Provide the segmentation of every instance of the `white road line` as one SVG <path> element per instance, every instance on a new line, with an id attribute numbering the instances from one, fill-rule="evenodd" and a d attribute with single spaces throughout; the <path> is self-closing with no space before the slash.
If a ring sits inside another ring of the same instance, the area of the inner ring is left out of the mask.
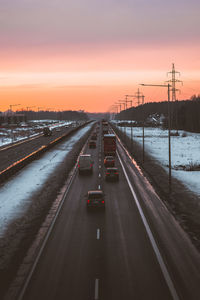
<path id="1" fill-rule="evenodd" d="M 99 177 L 101 177 L 101 174 L 99 172 Z"/>
<path id="2" fill-rule="evenodd" d="M 99 298 L 99 279 L 95 279 L 95 291 L 94 300 L 98 300 Z"/>
<path id="3" fill-rule="evenodd" d="M 99 161 L 101 161 L 101 158 L 99 158 Z"/>
<path id="4" fill-rule="evenodd" d="M 151 243 L 153 249 L 156 256 L 162 272 L 171 294 L 173 299 L 175 300 L 179 300 L 179 297 L 177 293 L 173 283 L 166 266 L 159 250 L 157 245 L 150 228 L 145 216 L 143 212 L 136 194 L 133 188 L 126 172 L 125 168 L 119 155 L 117 151 L 117 154 L 118 158 L 123 170 L 128 183 L 130 189 L 133 196 L 139 212 L 145 228 Z"/>
<path id="5" fill-rule="evenodd" d="M 101 187 L 102 186 L 98 185 L 98 189 L 101 189 Z"/>
<path id="6" fill-rule="evenodd" d="M 97 232 L 97 238 L 99 241 L 100 237 L 100 229 L 98 227 Z"/>
<path id="7" fill-rule="evenodd" d="M 99 165 L 99 168 L 101 168 L 101 165 Z"/>

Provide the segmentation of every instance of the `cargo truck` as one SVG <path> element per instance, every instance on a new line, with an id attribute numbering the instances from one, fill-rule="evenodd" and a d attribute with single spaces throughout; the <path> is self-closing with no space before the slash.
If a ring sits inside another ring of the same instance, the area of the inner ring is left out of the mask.
<path id="1" fill-rule="evenodd" d="M 113 134 L 104 134 L 103 140 L 104 144 L 104 156 L 115 156 L 116 152 L 116 136 Z"/>

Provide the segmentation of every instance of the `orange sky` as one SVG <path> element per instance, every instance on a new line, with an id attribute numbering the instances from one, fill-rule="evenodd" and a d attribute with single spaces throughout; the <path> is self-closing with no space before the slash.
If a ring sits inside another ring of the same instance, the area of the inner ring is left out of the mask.
<path id="1" fill-rule="evenodd" d="M 167 91 L 157 88 L 139 87 L 139 83 L 148 83 L 163 84 L 165 80 L 169 80 L 170 76 L 167 77 L 167 71 L 171 70 L 173 61 L 177 70 L 181 72 L 181 76 L 176 78 L 182 80 L 184 84 L 177 84 L 177 88 L 181 88 L 181 94 L 177 94 L 178 99 L 189 99 L 191 95 L 199 93 L 200 73 L 200 63 L 198 60 L 198 53 L 200 53 L 200 49 L 188 47 L 181 51 L 179 47 L 174 47 L 171 50 L 166 47 L 160 47 L 156 49 L 135 48 L 130 46 L 126 48 L 116 49 L 114 46 L 110 48 L 100 49 L 93 48 L 90 52 L 83 48 L 81 52 L 69 50 L 67 54 L 58 50 L 57 54 L 50 51 L 45 53 L 44 49 L 35 53 L 33 51 L 14 54 L 2 52 L 0 64 L 1 64 L 0 77 L 0 91 L 1 105 L 0 110 L 4 111 L 8 109 L 10 104 L 21 104 L 14 109 L 26 108 L 28 106 L 36 106 L 32 109 L 39 107 L 49 108 L 53 110 L 63 110 L 68 109 L 77 110 L 81 109 L 92 112 L 107 111 L 112 104 L 120 99 L 124 99 L 124 94 L 129 94 L 133 95 L 137 92 L 138 86 L 145 96 L 145 101 L 161 101 L 167 99 Z M 170 57 L 168 53 L 174 53 Z M 191 53 L 188 58 L 188 51 Z"/>
<path id="2" fill-rule="evenodd" d="M 176 69 L 181 72 L 181 76 L 177 75 L 177 79 L 183 80 L 183 86 L 178 82 L 176 87 L 181 89 L 181 94 L 177 93 L 177 99 L 188 99 L 194 94 L 199 94 L 200 74 L 199 1 L 195 0 L 188 1 L 182 0 L 180 5 L 172 0 L 165 2 L 155 0 L 125 1 L 121 0 L 115 1 L 68 0 L 48 1 L 3 0 L 0 4 L 0 16 L 1 20 L 0 33 L 0 112 L 8 109 L 10 105 L 21 104 L 12 109 L 22 109 L 33 106 L 36 111 L 40 107 L 56 110 L 83 110 L 91 112 L 104 112 L 119 99 L 123 100 L 125 94 L 135 95 L 140 83 L 161 84 L 170 79 L 166 72 L 171 71 L 173 62 Z M 146 102 L 167 100 L 167 90 L 154 87 L 140 87 L 140 91 L 144 93 Z"/>

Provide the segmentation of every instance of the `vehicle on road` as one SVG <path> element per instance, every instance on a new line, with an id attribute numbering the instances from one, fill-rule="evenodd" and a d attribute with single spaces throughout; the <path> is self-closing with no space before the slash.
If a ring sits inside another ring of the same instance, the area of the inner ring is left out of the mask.
<path id="1" fill-rule="evenodd" d="M 93 133 L 91 137 L 91 140 L 97 140 L 97 134 L 95 133 Z"/>
<path id="2" fill-rule="evenodd" d="M 89 144 L 89 148 L 96 148 L 96 142 L 94 141 L 90 141 Z"/>
<path id="3" fill-rule="evenodd" d="M 43 132 L 44 136 L 47 136 L 45 137 L 50 136 L 52 135 L 52 131 L 48 128 L 50 127 L 45 127 L 44 129 L 43 127 Z"/>
<path id="4" fill-rule="evenodd" d="M 104 134 L 108 134 L 109 133 L 109 129 L 108 122 L 104 121 L 102 123 L 102 133 Z"/>
<path id="5" fill-rule="evenodd" d="M 104 165 L 106 168 L 109 167 L 114 167 L 115 165 L 115 160 L 113 156 L 106 156 L 104 160 Z"/>
<path id="6" fill-rule="evenodd" d="M 90 175 L 93 171 L 93 162 L 91 154 L 84 154 L 79 156 L 78 165 L 79 174 L 82 175 L 80 174 L 87 173 L 85 174 L 90 173 Z"/>
<path id="7" fill-rule="evenodd" d="M 119 175 L 118 168 L 114 167 L 110 168 L 108 168 L 106 169 L 105 178 L 106 181 L 118 181 L 119 179 Z"/>
<path id="8" fill-rule="evenodd" d="M 105 196 L 102 190 L 90 190 L 92 191 L 88 191 L 86 196 L 87 202 L 87 206 L 88 210 L 90 208 L 103 208 L 104 210 L 105 206 Z"/>
<path id="9" fill-rule="evenodd" d="M 104 146 L 104 155 L 107 156 L 115 156 L 116 152 L 116 136 L 113 134 L 105 134 L 103 138 Z"/>

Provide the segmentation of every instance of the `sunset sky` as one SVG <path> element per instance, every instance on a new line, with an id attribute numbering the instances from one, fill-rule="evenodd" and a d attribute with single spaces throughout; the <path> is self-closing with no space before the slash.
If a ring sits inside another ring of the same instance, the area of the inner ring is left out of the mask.
<path id="1" fill-rule="evenodd" d="M 155 87 L 139 87 L 140 83 L 147 83 L 162 84 L 171 77 L 166 74 L 172 67 L 172 62 L 181 75 L 176 77 L 184 82 L 176 86 L 181 89 L 181 94 L 177 93 L 177 99 L 188 99 L 194 94 L 200 94 L 200 0 L 170 0 L 166 1 L 154 0 L 0 0 L 0 112 L 8 109 L 10 104 L 21 104 L 12 109 L 20 109 L 33 106 L 35 111 L 40 107 L 56 110 L 83 110 L 93 112 L 104 112 L 119 99 L 123 100 L 125 94 L 134 95 L 137 91 L 138 87 L 145 96 L 145 102 L 160 101 L 167 99 L 167 90 Z"/>

